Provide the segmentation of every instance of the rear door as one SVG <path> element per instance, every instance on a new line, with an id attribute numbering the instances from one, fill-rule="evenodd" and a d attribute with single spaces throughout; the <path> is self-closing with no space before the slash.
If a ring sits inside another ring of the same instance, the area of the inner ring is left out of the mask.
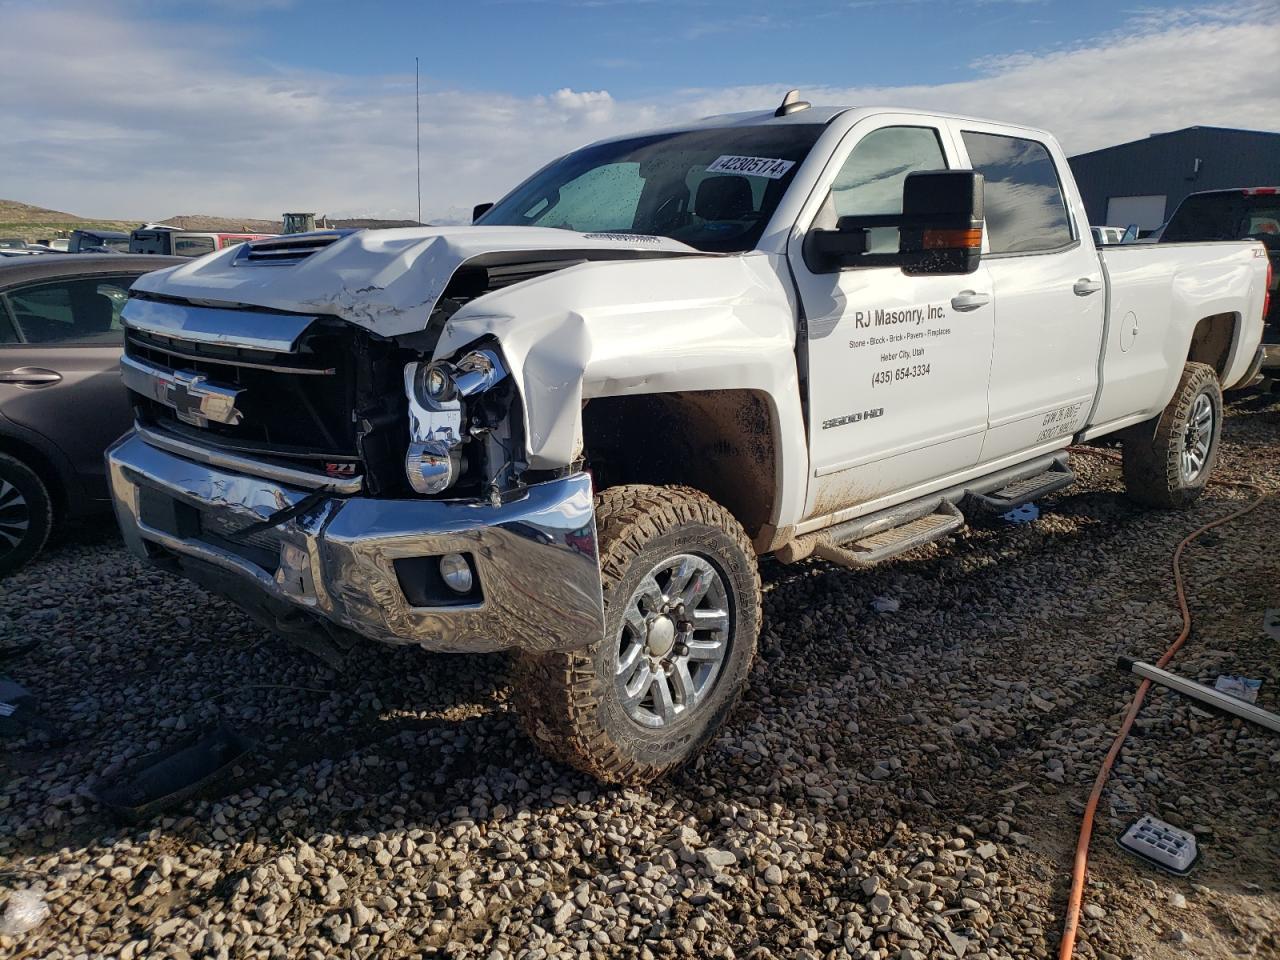
<path id="1" fill-rule="evenodd" d="M 855 123 L 829 162 L 792 235 L 788 255 L 806 318 L 811 475 L 805 516 L 823 517 L 924 484 L 972 466 L 978 461 L 987 421 L 987 380 L 994 329 L 990 279 L 985 268 L 964 276 L 907 276 L 899 267 L 850 267 L 825 273 L 805 259 L 804 236 L 813 227 L 833 228 L 839 216 L 900 213 L 903 185 L 908 173 L 957 166 L 957 155 L 948 133 L 940 124 L 922 116 L 883 114 Z M 896 227 L 869 231 L 868 253 L 896 252 L 899 244 Z"/>
<path id="2" fill-rule="evenodd" d="M 1056 144 L 1033 135 L 1013 135 L 1007 127 L 955 120 L 957 139 L 971 168 L 984 175 L 986 232 L 983 257 L 993 285 L 995 334 L 990 373 L 989 426 L 981 460 L 989 463 L 1038 448 L 1053 449 L 1085 424 L 1096 390 L 1107 298 L 1101 264 L 1088 229 L 1084 210 Z"/>
<path id="3" fill-rule="evenodd" d="M 123 334 L 120 316 L 129 288 L 138 275 L 103 275 L 35 281 L 0 291 L 0 414 L 21 426 L 39 433 L 60 449 L 95 495 L 106 497 L 103 453 L 107 445 L 131 427 L 131 404 L 118 372 Z"/>

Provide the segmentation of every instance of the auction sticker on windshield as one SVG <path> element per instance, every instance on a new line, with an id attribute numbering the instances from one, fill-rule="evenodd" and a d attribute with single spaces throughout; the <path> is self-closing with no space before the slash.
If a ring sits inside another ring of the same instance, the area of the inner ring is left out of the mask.
<path id="1" fill-rule="evenodd" d="M 778 179 L 785 175 L 794 165 L 795 161 L 757 157 L 722 155 L 706 168 L 709 173 L 730 173 L 765 177 L 771 179 Z"/>

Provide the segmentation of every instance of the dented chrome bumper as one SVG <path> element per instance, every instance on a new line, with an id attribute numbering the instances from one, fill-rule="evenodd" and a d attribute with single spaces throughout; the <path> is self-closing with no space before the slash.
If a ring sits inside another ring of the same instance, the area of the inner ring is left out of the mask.
<path id="1" fill-rule="evenodd" d="M 603 635 L 603 610 L 590 477 L 581 473 L 529 487 L 517 498 L 497 506 L 470 501 L 382 500 L 322 493 L 195 460 L 153 446 L 133 432 L 109 448 L 106 458 L 115 507 L 127 547 L 138 556 L 213 567 L 235 588 L 224 591 L 234 600 L 308 612 L 373 639 L 441 651 L 478 652 L 512 648 L 539 650 L 570 649 L 593 643 Z M 464 554 L 474 574 L 475 587 L 461 597 L 432 575 L 441 555 Z M 302 503 L 296 516 L 270 528 L 245 535 L 244 528 Z"/>

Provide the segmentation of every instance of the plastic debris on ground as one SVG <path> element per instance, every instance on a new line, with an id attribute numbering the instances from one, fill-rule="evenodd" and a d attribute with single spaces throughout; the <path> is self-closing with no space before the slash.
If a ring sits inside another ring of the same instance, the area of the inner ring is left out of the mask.
<path id="1" fill-rule="evenodd" d="M 877 596 L 871 600 L 870 605 L 876 612 L 883 613 L 891 613 L 898 612 L 900 608 L 900 604 L 898 600 L 894 598 L 886 596 Z"/>
<path id="2" fill-rule="evenodd" d="M 1280 640 L 1280 608 L 1271 608 L 1264 611 L 1263 625 L 1263 629 L 1266 634 L 1273 639 Z"/>
<path id="3" fill-rule="evenodd" d="M 204 794 L 236 773 L 236 765 L 247 757 L 256 746 L 256 742 L 223 724 L 213 731 L 146 758 L 111 781 L 94 785 L 88 789 L 89 796 L 124 821 L 134 823 L 145 820 L 198 794 Z"/>
<path id="4" fill-rule="evenodd" d="M 1145 815 L 1130 826 L 1119 839 L 1119 846 L 1140 858 L 1174 875 L 1184 876 L 1191 871 L 1199 855 L 1196 839 L 1193 834 L 1150 815 Z"/>
<path id="5" fill-rule="evenodd" d="M 1041 512 L 1035 503 L 1028 503 L 1017 507 L 1001 515 L 1001 519 L 1009 523 L 1020 525 L 1030 523 L 1039 518 Z"/>
<path id="6" fill-rule="evenodd" d="M 1214 685 L 1214 689 L 1251 704 L 1256 703 L 1262 680 L 1229 675 L 1219 675 Z"/>
<path id="7" fill-rule="evenodd" d="M 44 898 L 43 891 L 33 888 L 25 888 L 13 891 L 9 896 L 4 912 L 0 919 L 0 935 L 14 937 L 20 936 L 40 925 L 49 916 L 50 910 Z"/>
<path id="8" fill-rule="evenodd" d="M 0 677 L 0 719 L 12 717 L 21 707 L 20 701 L 29 696 L 28 691 L 19 684 L 7 678 Z"/>

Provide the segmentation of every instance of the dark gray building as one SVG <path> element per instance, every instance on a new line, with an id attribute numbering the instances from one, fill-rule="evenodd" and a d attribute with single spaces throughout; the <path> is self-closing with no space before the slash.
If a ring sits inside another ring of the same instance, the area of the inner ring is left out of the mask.
<path id="1" fill-rule="evenodd" d="M 1091 225 L 1127 226 L 1136 222 L 1142 229 L 1152 229 L 1164 223 L 1186 195 L 1200 191 L 1236 187 L 1280 185 L 1280 134 L 1216 127 L 1194 126 L 1070 157 L 1069 162 L 1084 199 Z"/>

